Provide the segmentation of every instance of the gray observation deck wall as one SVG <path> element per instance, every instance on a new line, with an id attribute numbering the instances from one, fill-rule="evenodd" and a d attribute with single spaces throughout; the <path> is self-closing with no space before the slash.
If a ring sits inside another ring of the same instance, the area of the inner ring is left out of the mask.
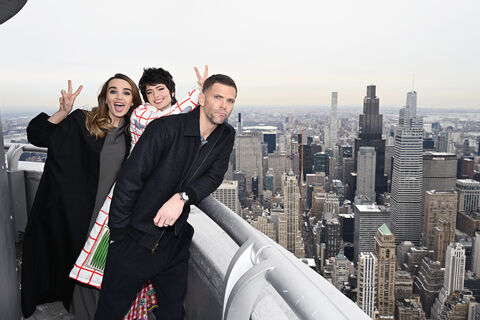
<path id="1" fill-rule="evenodd" d="M 188 222 L 196 228 L 190 252 L 189 277 L 185 304 L 186 312 L 186 319 L 221 319 L 232 320 L 257 319 L 261 320 L 304 319 L 370 319 L 367 315 L 330 283 L 279 245 L 252 227 L 240 217 L 210 196 L 193 208 Z M 12 195 L 14 206 L 5 206 L 2 200 L 0 209 L 1 229 L 0 255 L 8 259 L 0 259 L 0 279 L 9 285 L 0 285 L 2 297 L 0 310 L 10 312 L 8 319 L 20 319 L 19 311 L 18 289 L 16 283 L 14 242 L 16 237 L 14 230 L 23 231 L 27 217 L 26 213 L 34 196 L 41 172 L 29 170 L 19 170 L 17 165 L 20 149 L 42 151 L 30 146 L 11 146 L 8 154 L 9 162 L 9 175 L 17 178 L 8 180 L 6 170 L 2 168 L 1 176 L 2 198 L 6 193 Z"/>

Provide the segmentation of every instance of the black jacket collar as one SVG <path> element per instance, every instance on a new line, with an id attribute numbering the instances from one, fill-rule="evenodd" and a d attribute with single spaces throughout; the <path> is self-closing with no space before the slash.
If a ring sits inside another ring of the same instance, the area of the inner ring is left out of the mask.
<path id="1" fill-rule="evenodd" d="M 187 118 L 187 120 L 184 124 L 184 136 L 195 136 L 200 137 L 200 129 L 199 124 L 200 110 L 201 106 L 199 106 L 184 116 L 188 117 Z M 206 140 L 210 140 L 212 138 L 217 136 L 219 132 L 224 131 L 220 129 L 227 124 L 224 123 L 220 125 L 218 125 L 215 129 L 209 136 Z"/>

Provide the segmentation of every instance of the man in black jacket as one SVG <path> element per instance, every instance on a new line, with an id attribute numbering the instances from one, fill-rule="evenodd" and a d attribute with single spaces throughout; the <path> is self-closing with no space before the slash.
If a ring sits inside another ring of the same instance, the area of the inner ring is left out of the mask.
<path id="1" fill-rule="evenodd" d="M 184 319 L 183 300 L 186 288 L 189 248 L 193 234 L 193 227 L 186 222 L 192 204 L 196 204 L 212 192 L 219 186 L 228 167 L 229 157 L 233 147 L 235 132 L 226 120 L 232 111 L 237 93 L 235 82 L 230 77 L 223 75 L 213 75 L 206 80 L 199 98 L 200 107 L 189 113 L 160 118 L 149 124 L 120 172 L 112 199 L 109 221 L 112 242 L 108 253 L 103 282 L 95 319 L 120 319 L 126 314 L 138 291 L 147 280 L 151 279 L 155 288 L 159 307 L 155 310 L 156 319 Z"/>

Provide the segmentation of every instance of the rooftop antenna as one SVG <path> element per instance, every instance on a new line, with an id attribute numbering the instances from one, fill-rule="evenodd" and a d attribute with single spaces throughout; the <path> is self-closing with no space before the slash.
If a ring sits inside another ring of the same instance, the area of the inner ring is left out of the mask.
<path id="1" fill-rule="evenodd" d="M 412 91 L 415 91 L 414 86 L 415 79 L 415 75 L 413 72 L 412 77 Z"/>

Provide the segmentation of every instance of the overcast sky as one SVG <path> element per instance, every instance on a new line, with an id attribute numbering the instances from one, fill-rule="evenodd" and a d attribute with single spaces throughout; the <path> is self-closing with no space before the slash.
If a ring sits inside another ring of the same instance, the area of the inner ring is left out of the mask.
<path id="1" fill-rule="evenodd" d="M 236 80 L 239 90 L 237 106 L 263 105 L 280 106 L 310 105 L 329 106 L 331 91 L 338 91 L 339 107 L 361 105 L 368 84 L 376 84 L 381 106 L 402 106 L 405 102 L 406 92 L 412 89 L 412 79 L 414 74 L 419 107 L 464 108 L 480 109 L 480 1 L 401 0 L 351 1 L 213 0 L 194 1 L 96 0 L 71 1 L 49 0 L 38 1 L 30 0 L 16 16 L 0 26 L 0 108 L 35 107 L 39 110 L 57 103 L 60 90 L 72 79 L 74 85 L 82 84 L 86 87 L 77 100 L 76 107 L 95 105 L 97 92 L 105 80 L 116 72 L 125 73 L 138 82 L 143 67 L 163 67 L 172 73 L 177 84 L 177 97 L 193 85 L 195 80 L 193 66 L 208 64 L 212 73 L 226 73 Z"/>

